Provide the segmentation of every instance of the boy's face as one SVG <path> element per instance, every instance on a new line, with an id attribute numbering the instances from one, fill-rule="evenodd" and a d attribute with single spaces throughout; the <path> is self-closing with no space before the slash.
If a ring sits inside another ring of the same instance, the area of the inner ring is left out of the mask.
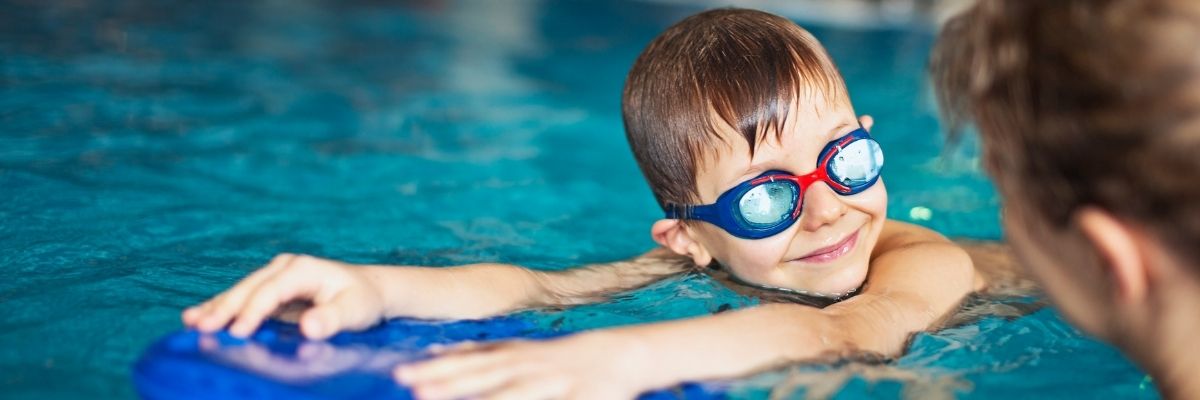
<path id="1" fill-rule="evenodd" d="M 824 183 L 809 185 L 802 195 L 802 212 L 797 222 L 781 233 L 762 239 L 742 239 L 731 235 L 717 226 L 700 222 L 690 222 L 685 226 L 690 236 L 712 256 L 739 278 L 750 283 L 828 296 L 843 294 L 857 289 L 865 279 L 871 254 L 886 219 L 887 195 L 881 178 L 873 187 L 854 195 L 841 196 Z M 819 154 L 826 144 L 858 128 L 859 123 L 849 102 L 826 105 L 824 99 L 814 96 L 805 109 L 793 108 L 778 142 L 773 131 L 759 142 L 752 158 L 746 140 L 730 126 L 721 126 L 719 130 L 729 144 L 716 149 L 715 156 L 706 159 L 696 177 L 702 204 L 712 204 L 723 192 L 768 170 L 781 170 L 796 174 L 806 174 L 816 169 Z"/>

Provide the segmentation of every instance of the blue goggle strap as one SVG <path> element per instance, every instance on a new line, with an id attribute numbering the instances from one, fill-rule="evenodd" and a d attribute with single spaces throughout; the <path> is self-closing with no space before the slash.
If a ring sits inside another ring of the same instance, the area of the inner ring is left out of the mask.
<path id="1" fill-rule="evenodd" d="M 666 207 L 665 214 L 666 219 L 699 220 L 715 224 L 719 226 L 722 225 L 719 217 L 717 208 L 718 204 L 700 205 L 684 205 L 670 204 Z"/>

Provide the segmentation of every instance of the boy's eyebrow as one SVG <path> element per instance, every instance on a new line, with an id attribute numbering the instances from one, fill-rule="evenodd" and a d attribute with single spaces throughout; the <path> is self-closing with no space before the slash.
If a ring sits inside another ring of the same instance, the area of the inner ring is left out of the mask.
<path id="1" fill-rule="evenodd" d="M 842 130 L 849 127 L 854 125 L 854 123 L 848 122 L 843 122 L 838 125 L 834 127 L 831 131 L 826 134 L 830 141 L 837 137 L 837 135 L 841 133 Z"/>
<path id="2" fill-rule="evenodd" d="M 763 165 L 764 163 L 753 164 L 746 169 L 743 173 L 739 175 L 731 182 L 724 182 L 725 191 L 733 187 L 750 178 L 766 171 L 768 169 Z M 833 140 L 836 137 L 845 129 L 856 124 L 849 122 L 842 122 L 829 131 L 825 137 L 827 141 Z M 810 171 L 790 171 L 793 173 L 805 173 Z"/>

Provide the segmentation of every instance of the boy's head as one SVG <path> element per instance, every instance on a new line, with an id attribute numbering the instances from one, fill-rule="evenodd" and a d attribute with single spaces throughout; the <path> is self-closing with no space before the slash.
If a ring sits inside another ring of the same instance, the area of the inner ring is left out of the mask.
<path id="1" fill-rule="evenodd" d="M 827 144 L 860 128 L 842 78 L 826 52 L 812 35 L 785 18 L 757 11 L 724 8 L 694 15 L 665 30 L 642 52 L 629 73 L 623 96 L 623 113 L 627 137 L 636 158 L 660 206 L 669 211 L 683 206 L 715 204 L 721 195 L 766 172 L 779 170 L 795 176 L 817 171 L 818 158 Z M 873 179 L 870 186 L 848 195 L 822 183 L 807 185 L 799 195 L 799 217 L 784 230 L 759 239 L 744 239 L 711 223 L 673 219 L 658 220 L 651 232 L 660 244 L 693 258 L 700 266 L 718 260 L 739 278 L 749 283 L 829 295 L 855 290 L 865 278 L 867 263 L 886 215 L 886 189 Z"/>
<path id="2" fill-rule="evenodd" d="M 1091 333 L 1110 338 L 1120 335 L 1117 321 L 1130 316 L 1127 305 L 1142 300 L 1157 279 L 1184 278 L 1194 287 L 1200 274 L 1200 39 L 1200 3 L 1190 0 L 1133 1 L 1125 0 L 984 0 L 946 25 L 935 51 L 932 67 L 943 109 L 953 121 L 974 120 L 983 139 L 984 161 L 1005 199 L 1006 233 L 1025 263 L 1069 317 Z"/>

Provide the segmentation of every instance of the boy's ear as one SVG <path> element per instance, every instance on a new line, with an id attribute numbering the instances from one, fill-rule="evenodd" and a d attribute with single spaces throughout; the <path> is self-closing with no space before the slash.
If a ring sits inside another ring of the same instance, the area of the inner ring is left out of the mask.
<path id="1" fill-rule="evenodd" d="M 712 261 L 711 255 L 704 246 L 695 240 L 685 225 L 679 219 L 661 219 L 652 224 L 652 236 L 658 244 L 673 251 L 674 253 L 692 258 L 695 264 L 702 267 L 708 266 Z"/>
<path id="2" fill-rule="evenodd" d="M 873 126 L 874 122 L 873 118 L 869 115 L 863 115 L 859 117 L 860 126 L 869 133 Z"/>
<path id="3" fill-rule="evenodd" d="M 1074 220 L 1080 230 L 1096 251 L 1104 269 L 1108 272 L 1117 291 L 1117 300 L 1121 302 L 1141 302 L 1149 291 L 1148 284 L 1147 255 L 1138 238 L 1139 232 L 1107 212 L 1096 207 L 1084 207 L 1075 213 Z"/>

